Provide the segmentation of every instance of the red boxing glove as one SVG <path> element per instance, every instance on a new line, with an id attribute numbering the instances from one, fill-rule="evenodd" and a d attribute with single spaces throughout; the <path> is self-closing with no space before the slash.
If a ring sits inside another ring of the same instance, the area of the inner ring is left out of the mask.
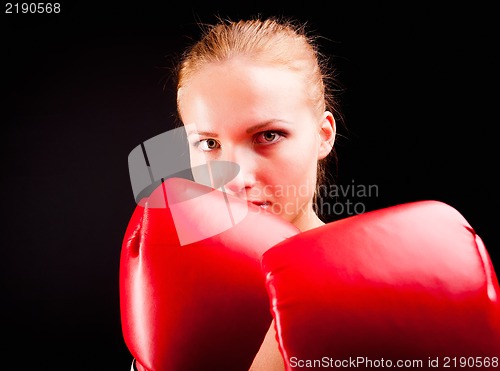
<path id="1" fill-rule="evenodd" d="M 316 367 L 404 367 L 423 368 L 452 367 L 495 368 L 500 366 L 500 314 L 498 281 L 488 254 L 480 238 L 459 212 L 444 203 L 433 201 L 420 201 L 391 207 L 347 218 L 297 235 L 268 250 L 263 257 L 263 269 L 267 275 L 267 286 L 279 345 L 287 370 Z"/>
<path id="2" fill-rule="evenodd" d="M 150 196 L 138 205 L 129 223 L 123 242 L 120 264 L 120 303 L 123 334 L 128 348 L 142 368 L 158 371 L 213 370 L 248 370 L 271 323 L 268 298 L 260 265 L 261 256 L 268 248 L 299 232 L 292 225 L 254 205 L 221 192 L 185 179 L 171 178 L 162 183 Z"/>

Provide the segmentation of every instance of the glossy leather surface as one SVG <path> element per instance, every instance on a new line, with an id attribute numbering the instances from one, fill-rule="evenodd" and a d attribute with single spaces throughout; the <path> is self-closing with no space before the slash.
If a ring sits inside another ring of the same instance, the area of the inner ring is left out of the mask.
<path id="1" fill-rule="evenodd" d="M 292 225 L 254 205 L 186 179 L 171 178 L 167 180 L 148 197 L 138 204 L 131 218 L 123 240 L 120 265 L 120 303 L 123 335 L 128 348 L 139 364 L 150 370 L 174 371 L 199 370 L 247 370 L 259 348 L 272 319 L 260 263 L 261 256 L 268 248 L 299 232 Z"/>
<path id="2" fill-rule="evenodd" d="M 326 357 L 338 360 L 367 356 L 370 360 L 392 359 L 395 367 L 397 360 L 422 360 L 425 367 L 429 360 L 440 356 L 441 367 L 446 357 L 500 357 L 500 314 L 498 282 L 485 247 L 481 239 L 458 211 L 446 204 L 435 201 L 419 201 L 378 210 L 340 220 L 295 236 L 270 249 L 264 254 L 263 263 L 281 350 L 289 369 L 300 369 L 299 360 L 316 360 Z"/>

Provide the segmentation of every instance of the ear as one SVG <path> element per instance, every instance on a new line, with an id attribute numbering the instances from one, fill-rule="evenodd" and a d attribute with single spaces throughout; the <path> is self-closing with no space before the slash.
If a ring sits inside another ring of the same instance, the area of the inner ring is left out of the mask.
<path id="1" fill-rule="evenodd" d="M 318 161 L 324 158 L 330 153 L 333 148 L 336 134 L 336 125 L 335 120 L 332 113 L 328 111 L 325 111 L 321 122 L 319 128 L 319 139 L 320 141 L 318 149 Z"/>

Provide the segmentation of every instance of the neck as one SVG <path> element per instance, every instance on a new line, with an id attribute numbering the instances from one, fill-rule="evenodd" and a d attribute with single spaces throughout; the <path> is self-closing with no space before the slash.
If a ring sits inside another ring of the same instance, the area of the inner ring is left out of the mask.
<path id="1" fill-rule="evenodd" d="M 308 230 L 321 226 L 325 224 L 312 209 L 312 207 L 307 209 L 307 211 L 301 213 L 294 218 L 291 222 L 302 232 Z"/>

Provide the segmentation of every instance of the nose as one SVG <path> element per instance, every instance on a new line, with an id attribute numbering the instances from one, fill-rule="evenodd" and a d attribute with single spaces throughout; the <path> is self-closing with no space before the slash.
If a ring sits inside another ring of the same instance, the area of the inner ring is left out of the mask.
<path id="1" fill-rule="evenodd" d="M 230 153 L 226 153 L 225 160 L 234 163 L 239 167 L 239 171 L 235 176 L 228 180 L 224 186 L 225 191 L 238 197 L 242 197 L 246 196 L 246 193 L 253 188 L 256 182 L 256 176 L 258 168 L 258 159 L 254 153 L 249 149 L 239 149 L 235 148 Z"/>

